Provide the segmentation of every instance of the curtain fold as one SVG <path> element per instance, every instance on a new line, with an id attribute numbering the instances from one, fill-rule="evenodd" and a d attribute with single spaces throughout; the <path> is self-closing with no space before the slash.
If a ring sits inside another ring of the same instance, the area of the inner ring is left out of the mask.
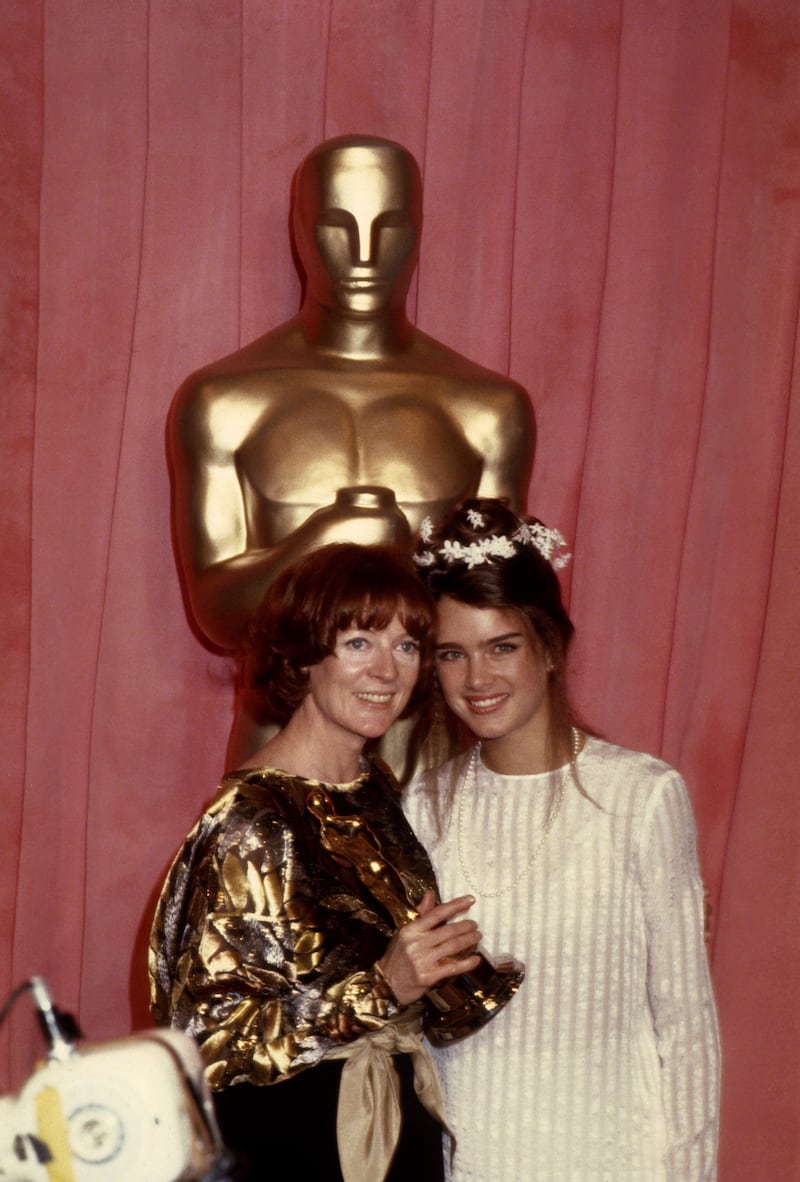
<path id="1" fill-rule="evenodd" d="M 425 218 L 420 265 L 409 305 L 419 328 L 529 390 L 539 434 L 528 508 L 567 534 L 575 557 L 564 582 L 578 634 L 573 671 L 578 702 L 589 722 L 613 740 L 663 755 L 687 777 L 698 820 L 702 863 L 713 904 L 713 975 L 720 1006 L 725 1064 L 721 1180 L 789 1179 L 800 1161 L 800 1073 L 795 1012 L 800 966 L 794 923 L 800 896 L 800 824 L 793 753 L 800 697 L 798 636 L 800 196 L 800 11 L 795 0 L 401 0 L 37 0 L 0 6 L 0 28 L 9 67 L 0 74 L 2 460 L 4 708 L 2 712 L 4 857 L 0 863 L 0 989 L 39 973 L 92 1039 L 119 1035 L 147 1023 L 144 949 L 153 899 L 174 850 L 217 784 L 232 714 L 232 665 L 201 642 L 186 612 L 171 537 L 164 420 L 180 380 L 294 314 L 302 291 L 289 240 L 289 192 L 295 165 L 323 137 L 353 131 L 387 135 L 410 147 L 423 167 Z M 0 1087 L 18 1088 L 42 1050 L 33 1023 L 17 1011 L 0 1031 Z"/>

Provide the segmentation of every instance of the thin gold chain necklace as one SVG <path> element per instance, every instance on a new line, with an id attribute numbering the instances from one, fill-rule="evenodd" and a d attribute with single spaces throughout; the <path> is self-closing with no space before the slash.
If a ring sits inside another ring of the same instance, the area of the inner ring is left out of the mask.
<path id="1" fill-rule="evenodd" d="M 471 780 L 473 788 L 477 789 L 480 743 L 473 748 L 467 769 L 459 791 L 457 837 L 457 850 L 459 863 L 463 877 L 473 893 L 483 898 L 496 898 L 504 895 L 516 887 L 526 876 L 536 861 L 554 825 L 559 813 L 568 776 L 575 776 L 575 762 L 580 749 L 581 733 L 573 726 L 572 731 L 572 753 L 568 766 L 562 770 L 557 795 L 550 809 L 541 836 L 523 869 L 513 881 L 499 890 L 487 892 L 480 889 L 474 881 L 469 872 L 464 854 L 464 806 L 467 793 L 467 786 Z"/>

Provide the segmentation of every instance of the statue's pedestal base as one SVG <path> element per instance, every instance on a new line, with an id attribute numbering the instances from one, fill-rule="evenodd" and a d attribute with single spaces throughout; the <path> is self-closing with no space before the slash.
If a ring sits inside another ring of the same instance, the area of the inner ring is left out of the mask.
<path id="1" fill-rule="evenodd" d="M 514 996 L 524 977 L 524 966 L 518 961 L 507 959 L 493 963 L 483 955 L 481 964 L 473 971 L 451 978 L 427 992 L 423 1027 L 428 1038 L 435 1045 L 448 1045 L 469 1035 L 491 1020 Z"/>

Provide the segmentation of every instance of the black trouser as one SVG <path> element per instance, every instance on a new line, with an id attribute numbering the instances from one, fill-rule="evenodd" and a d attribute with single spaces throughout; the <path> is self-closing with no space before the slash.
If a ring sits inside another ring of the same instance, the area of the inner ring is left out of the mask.
<path id="1" fill-rule="evenodd" d="M 213 1094 L 223 1139 L 236 1156 L 239 1167 L 235 1182 L 281 1182 L 282 1178 L 296 1182 L 343 1182 L 339 1163 L 336 1130 L 336 1117 L 340 1079 L 344 1060 L 324 1061 L 283 1082 L 266 1086 L 239 1084 Z M 402 1054 L 392 1056 L 401 1084 L 402 1130 L 386 1182 L 443 1182 L 442 1128 L 421 1104 L 415 1092 L 412 1057 Z"/>

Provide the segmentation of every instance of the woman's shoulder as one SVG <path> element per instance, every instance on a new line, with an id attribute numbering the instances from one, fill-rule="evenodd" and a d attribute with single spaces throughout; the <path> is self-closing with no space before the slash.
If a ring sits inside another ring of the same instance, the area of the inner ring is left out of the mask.
<path id="1" fill-rule="evenodd" d="M 286 800 L 304 799 L 310 782 L 276 768 L 265 766 L 242 767 L 224 775 L 210 808 L 210 812 L 225 813 L 232 810 L 238 812 L 259 812 L 272 809 L 283 811 Z"/>
<path id="2" fill-rule="evenodd" d="M 600 804 L 613 803 L 616 808 L 625 805 L 638 810 L 645 810 L 667 793 L 686 798 L 686 786 L 680 773 L 666 761 L 647 752 L 623 747 L 605 740 L 589 736 L 578 760 L 577 769 L 586 792 Z"/>
<path id="3" fill-rule="evenodd" d="M 286 821 L 291 813 L 291 802 L 282 777 L 271 769 L 245 768 L 228 773 L 223 777 L 212 799 L 187 837 L 185 845 L 206 848 L 210 846 L 227 845 L 244 838 L 247 833 L 270 830 Z"/>
<path id="4" fill-rule="evenodd" d="M 427 797 L 440 791 L 445 787 L 459 780 L 464 774 L 470 758 L 471 751 L 466 751 L 459 754 L 438 766 L 425 769 L 417 773 L 403 790 L 404 805 L 407 800 Z"/>
<path id="5" fill-rule="evenodd" d="M 458 755 L 437 767 L 427 769 L 416 774 L 403 791 L 402 807 L 413 830 L 428 843 L 434 843 L 441 835 L 443 810 L 455 792 L 455 786 L 463 779 L 470 755 L 468 751 Z"/>
<path id="6" fill-rule="evenodd" d="M 627 774 L 651 777 L 659 777 L 663 775 L 678 775 L 675 769 L 662 759 L 644 751 L 624 747 L 601 738 L 587 735 L 586 742 L 578 762 L 585 760 L 588 765 L 599 772 L 610 771 L 616 774 Z"/>

